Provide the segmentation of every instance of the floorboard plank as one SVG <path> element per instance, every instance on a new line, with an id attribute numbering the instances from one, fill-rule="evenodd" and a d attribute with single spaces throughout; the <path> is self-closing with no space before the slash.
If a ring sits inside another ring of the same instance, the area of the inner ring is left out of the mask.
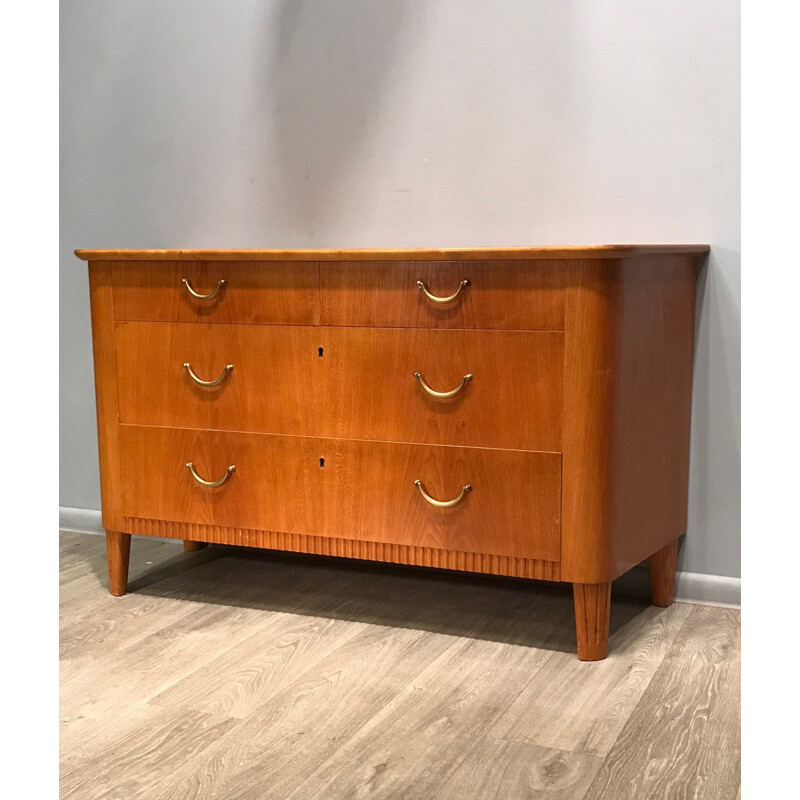
<path id="1" fill-rule="evenodd" d="M 64 664 L 76 656 L 101 658 L 138 641 L 150 634 L 173 623 L 206 604 L 197 590 L 206 580 L 231 578 L 239 568 L 234 560 L 229 560 L 211 565 L 199 562 L 190 569 L 178 571 L 163 579 L 160 585 L 160 596 L 136 593 L 130 593 L 120 597 L 113 597 L 106 592 L 99 593 L 81 609 L 62 615 L 59 639 L 61 657 Z"/>
<path id="2" fill-rule="evenodd" d="M 293 792 L 288 796 L 289 800 L 310 800 L 314 798 L 397 798 L 430 800 L 459 765 L 474 744 L 508 707 L 541 666 L 552 656 L 551 652 L 519 645 L 466 638 L 457 643 L 434 662 Z"/>
<path id="3" fill-rule="evenodd" d="M 740 651 L 740 616 L 737 610 L 694 605 L 693 610 L 594 780 L 585 800 L 624 800 L 628 798 L 714 800 L 733 800 L 740 785 L 740 737 L 738 725 L 738 702 Z"/>
<path id="4" fill-rule="evenodd" d="M 203 800 L 207 797 L 235 797 L 241 800 L 282 800 L 383 708 L 417 675 L 454 643 L 454 637 L 410 629 L 397 630 L 373 625 L 366 628 L 243 721 L 238 728 L 200 759 L 187 763 L 183 769 L 154 789 L 152 800 L 171 800 L 180 786 L 182 800 Z"/>
<path id="5" fill-rule="evenodd" d="M 153 784 L 171 773 L 187 759 L 195 758 L 237 724 L 234 720 L 203 714 L 150 707 L 141 709 L 137 717 L 137 723 L 115 739 L 113 747 L 97 751 L 92 755 L 62 764 L 60 772 L 60 797 L 64 800 L 134 800 L 148 797 Z"/>
<path id="6" fill-rule="evenodd" d="M 597 662 L 579 662 L 572 653 L 556 653 L 521 694 L 492 730 L 489 736 L 593 755 L 604 755 L 608 753 L 640 699 L 692 609 L 688 604 L 676 604 L 664 609 L 647 605 L 637 600 L 622 598 L 613 600 L 612 616 L 628 620 L 610 635 L 608 658 Z"/>
<path id="7" fill-rule="evenodd" d="M 435 796 L 434 800 L 463 800 L 467 798 L 480 798 L 484 800 L 581 800 L 603 762 L 603 757 L 562 751 L 525 743 L 493 739 L 485 737 L 467 756 L 449 780 Z"/>

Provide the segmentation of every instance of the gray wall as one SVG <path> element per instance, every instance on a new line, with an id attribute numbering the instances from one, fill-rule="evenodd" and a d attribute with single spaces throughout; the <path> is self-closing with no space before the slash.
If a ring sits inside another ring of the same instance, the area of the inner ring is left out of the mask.
<path id="1" fill-rule="evenodd" d="M 62 0 L 61 303 L 61 505 L 97 509 L 99 495 L 86 266 L 73 257 L 72 248 L 467 246 L 656 242 L 709 242 L 713 250 L 700 284 L 694 402 L 689 530 L 681 567 L 686 571 L 739 576 L 740 352 L 739 61 L 738 3 L 727 0 L 416 0 L 94 0 Z"/>

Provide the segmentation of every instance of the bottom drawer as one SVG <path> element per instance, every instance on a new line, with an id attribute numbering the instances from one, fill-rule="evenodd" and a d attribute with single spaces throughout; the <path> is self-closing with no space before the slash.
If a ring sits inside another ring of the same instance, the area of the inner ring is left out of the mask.
<path id="1" fill-rule="evenodd" d="M 120 425 L 120 462 L 124 517 L 257 529 L 552 561 L 560 559 L 560 454 L 225 432 Z M 199 477 L 210 482 L 226 477 L 221 486 L 201 485 L 185 465 L 190 462 Z M 450 507 L 437 507 L 423 497 L 422 488 L 432 500 L 444 502 L 462 498 Z"/>

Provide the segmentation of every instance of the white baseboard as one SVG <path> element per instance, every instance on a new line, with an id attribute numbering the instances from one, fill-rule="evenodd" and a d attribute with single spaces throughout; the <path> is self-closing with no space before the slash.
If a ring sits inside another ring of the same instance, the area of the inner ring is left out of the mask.
<path id="1" fill-rule="evenodd" d="M 678 572 L 676 581 L 675 600 L 688 603 L 739 607 L 741 603 L 741 578 L 686 572 Z M 101 511 L 66 507 L 59 507 L 59 526 L 61 530 L 95 534 L 104 534 L 101 519 Z M 615 589 L 636 596 L 649 596 L 650 589 L 648 569 L 639 567 L 632 570 L 615 581 Z"/>
<path id="2" fill-rule="evenodd" d="M 59 506 L 59 526 L 60 530 L 84 533 L 101 534 L 105 533 L 102 525 L 101 512 L 97 510 L 67 507 Z"/>
<path id="3" fill-rule="evenodd" d="M 741 607 L 741 578 L 721 576 L 679 571 L 676 577 L 675 600 L 679 602 L 730 607 Z M 650 597 L 650 581 L 648 567 L 644 565 L 632 569 L 614 582 L 614 590 L 629 595 L 643 597 Z"/>

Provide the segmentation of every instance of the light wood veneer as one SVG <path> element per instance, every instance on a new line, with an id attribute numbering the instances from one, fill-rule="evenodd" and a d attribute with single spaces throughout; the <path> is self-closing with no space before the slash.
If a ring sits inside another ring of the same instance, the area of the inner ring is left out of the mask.
<path id="1" fill-rule="evenodd" d="M 493 448 L 561 452 L 564 334 L 526 331 L 425 330 L 322 327 L 320 341 L 324 344 L 322 410 L 324 434 L 343 438 L 419 442 Z M 448 392 L 458 388 L 467 374 L 472 376 L 454 398 L 443 400 L 431 396 L 415 376 L 417 372 L 433 391 Z"/>
<path id="2" fill-rule="evenodd" d="M 560 455 L 547 453 L 434 446 L 120 425 L 120 451 L 123 474 L 123 503 L 128 517 L 332 537 L 453 551 L 558 561 L 560 553 Z M 435 508 L 425 501 L 414 483 L 419 479 L 432 496 L 445 499 L 457 496 L 464 484 L 473 487 L 464 501 L 451 508 Z M 204 479 L 218 480 L 232 464 L 236 472 L 222 486 L 210 489 L 197 483 L 184 465 L 190 461 Z"/>
<path id="3" fill-rule="evenodd" d="M 136 424 L 446 444 L 560 452 L 563 372 L 563 333 L 504 331 L 446 331 L 300 326 L 218 325 L 122 322 L 115 325 L 115 340 L 120 422 Z M 417 371 L 435 391 L 456 388 L 466 373 L 473 377 L 456 397 L 445 401 L 431 397 L 414 375 Z M 184 367 L 187 362 L 201 380 L 217 380 L 229 365 L 234 367 L 218 386 L 199 386 Z"/>
<path id="4" fill-rule="evenodd" d="M 322 323 L 326 325 L 351 325 L 375 327 L 415 327 L 541 330 L 564 330 L 564 261 L 536 261 L 488 261 L 331 262 L 320 273 Z M 458 291 L 463 280 L 470 284 L 462 288 L 458 301 L 440 306 L 428 300 L 417 284 L 423 280 L 431 294 L 447 297 Z"/>
<path id="5" fill-rule="evenodd" d="M 318 327 L 227 324 L 121 322 L 115 325 L 115 337 L 120 423 L 305 435 L 320 434 L 319 423 L 322 406 L 322 361 L 318 354 L 320 340 Z M 186 362 L 202 380 L 216 380 L 230 364 L 233 368 L 218 386 L 210 387 L 198 385 L 184 367 Z"/>
<path id="6" fill-rule="evenodd" d="M 89 262 L 103 509 L 112 595 L 125 593 L 131 534 L 182 538 L 190 550 L 210 541 L 571 582 L 574 590 L 579 659 L 599 660 L 607 651 L 611 580 L 649 557 L 656 605 L 672 601 L 678 539 L 686 530 L 695 276 L 705 245 L 614 245 L 587 247 L 439 250 L 75 251 Z M 435 392 L 463 388 L 449 400 L 429 396 L 415 373 Z M 193 383 L 184 363 L 203 381 L 226 375 L 216 387 Z M 187 461 L 206 482 L 227 477 L 221 486 L 202 485 L 186 467 Z M 435 296 L 459 294 L 447 305 L 428 298 L 418 282 Z M 460 500 L 445 508 L 426 501 L 421 489 L 434 501 Z M 201 295 L 220 289 L 212 299 L 197 299 L 182 279 Z"/>
<path id="7" fill-rule="evenodd" d="M 268 264 L 219 261 L 209 262 L 203 261 L 191 262 L 179 261 L 161 262 L 156 270 L 150 263 L 125 260 L 111 264 L 114 284 L 114 317 L 118 320 L 201 322 L 234 322 L 264 324 L 319 324 L 319 267 L 317 263 L 272 262 Z M 183 282 L 184 277 L 198 294 L 212 294 L 222 280 L 227 283 L 211 300 L 197 300 L 188 292 Z"/>

